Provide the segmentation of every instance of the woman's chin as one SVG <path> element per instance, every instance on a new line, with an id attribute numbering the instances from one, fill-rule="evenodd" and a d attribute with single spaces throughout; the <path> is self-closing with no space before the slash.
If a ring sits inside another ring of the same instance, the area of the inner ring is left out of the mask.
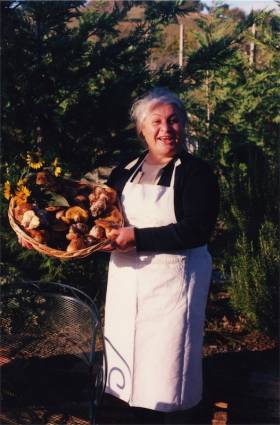
<path id="1" fill-rule="evenodd" d="M 174 155 L 178 152 L 179 146 L 176 144 L 167 144 L 160 142 L 157 145 L 157 149 L 158 153 L 164 156 L 168 156 L 169 157 Z"/>

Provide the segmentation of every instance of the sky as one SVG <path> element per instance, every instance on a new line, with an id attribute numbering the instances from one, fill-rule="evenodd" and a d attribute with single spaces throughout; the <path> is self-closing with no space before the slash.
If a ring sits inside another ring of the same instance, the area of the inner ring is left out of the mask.
<path id="1" fill-rule="evenodd" d="M 244 10 L 247 14 L 248 13 L 253 9 L 269 9 L 267 10 L 274 9 L 279 10 L 279 7 L 275 1 L 271 0 L 226 0 L 223 2 L 227 4 L 231 7 L 237 7 Z M 212 5 L 214 2 L 213 0 L 204 0 L 202 1 L 208 5 Z M 219 2 L 217 1 L 216 1 L 217 4 Z"/>

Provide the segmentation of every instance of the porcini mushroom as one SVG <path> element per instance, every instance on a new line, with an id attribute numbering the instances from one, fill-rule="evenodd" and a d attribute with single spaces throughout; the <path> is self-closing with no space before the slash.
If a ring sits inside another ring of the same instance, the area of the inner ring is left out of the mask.
<path id="1" fill-rule="evenodd" d="M 86 248 L 86 245 L 82 237 L 79 237 L 81 238 L 72 239 L 67 247 L 66 251 L 70 253 L 77 251 L 81 249 Z"/>
<path id="2" fill-rule="evenodd" d="M 65 215 L 66 220 L 67 220 L 71 222 L 79 222 L 84 223 L 84 222 L 88 221 L 89 216 L 88 212 L 84 209 L 78 206 L 73 206 L 66 210 Z"/>

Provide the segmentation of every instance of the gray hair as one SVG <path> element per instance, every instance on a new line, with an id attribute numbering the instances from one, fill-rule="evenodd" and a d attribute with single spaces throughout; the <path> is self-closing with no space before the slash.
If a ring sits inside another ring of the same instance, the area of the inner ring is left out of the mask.
<path id="1" fill-rule="evenodd" d="M 148 113 L 151 107 L 157 104 L 171 104 L 175 105 L 182 114 L 185 123 L 186 121 L 186 112 L 183 104 L 176 94 L 172 92 L 168 89 L 163 87 L 156 87 L 140 98 L 136 100 L 132 106 L 131 111 L 131 119 L 135 122 L 138 135 L 140 135 L 141 131 L 142 124 Z"/>

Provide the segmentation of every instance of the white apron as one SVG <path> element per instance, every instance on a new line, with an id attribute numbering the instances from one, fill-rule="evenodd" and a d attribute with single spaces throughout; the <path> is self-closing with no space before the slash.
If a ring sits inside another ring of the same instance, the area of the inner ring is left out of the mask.
<path id="1" fill-rule="evenodd" d="M 113 252 L 110 260 L 105 312 L 105 341 L 107 353 L 108 369 L 106 392 L 111 394 L 127 402 L 132 406 L 142 407 L 166 412 L 190 408 L 201 400 L 202 392 L 202 348 L 205 311 L 211 272 L 211 257 L 205 245 L 199 248 L 163 253 L 141 252 L 131 251 L 127 253 Z M 128 225 L 133 225 L 139 228 L 161 226 L 176 222 L 174 207 L 174 190 L 175 170 L 180 160 L 174 166 L 170 187 L 132 182 L 132 178 L 126 183 L 122 195 L 122 203 Z"/>

